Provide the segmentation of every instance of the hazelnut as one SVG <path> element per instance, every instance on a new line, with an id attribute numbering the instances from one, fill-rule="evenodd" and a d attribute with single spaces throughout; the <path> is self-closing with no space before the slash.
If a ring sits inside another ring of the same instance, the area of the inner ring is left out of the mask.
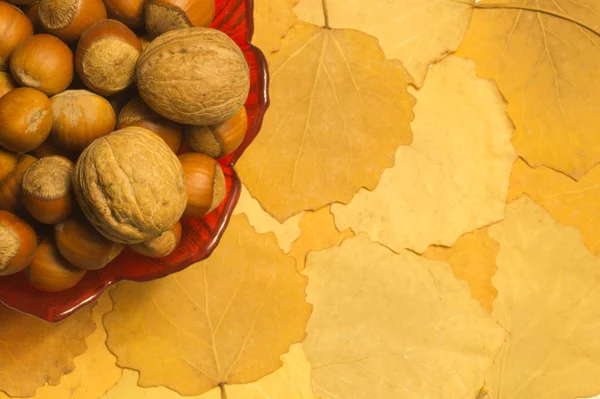
<path id="1" fill-rule="evenodd" d="M 65 90 L 71 83 L 73 79 L 73 54 L 67 45 L 59 39 L 53 36 L 46 34 L 40 34 L 27 39 L 16 48 L 13 53 L 10 60 L 10 68 L 14 78 L 21 86 L 28 86 L 39 90 L 50 96 L 57 94 Z"/>
<path id="2" fill-rule="evenodd" d="M 14 170 L 17 164 L 17 154 L 4 150 L 0 147 L 0 183 L 2 183 Z"/>
<path id="3" fill-rule="evenodd" d="M 217 125 L 233 117 L 245 103 L 249 92 L 250 82 L 249 67 L 242 52 L 232 39 L 220 31 L 208 28 L 188 28 L 168 32 L 153 40 L 139 58 L 136 74 L 139 92 L 142 98 L 154 111 L 171 120 L 184 124 L 203 126 Z"/>
<path id="4" fill-rule="evenodd" d="M 148 129 L 164 140 L 174 153 L 177 153 L 181 143 L 182 130 L 182 126 L 163 117 L 152 111 L 138 96 L 125 105 L 119 114 L 117 128 L 120 129 L 131 126 L 136 126 Z"/>
<path id="5" fill-rule="evenodd" d="M 116 120 L 114 111 L 110 103 L 103 97 L 85 90 L 68 90 L 51 98 L 53 119 L 52 136 L 55 143 L 69 151 L 82 151 L 95 140 L 114 131 Z"/>
<path id="6" fill-rule="evenodd" d="M 124 245 L 115 243 L 108 240 L 99 233 L 86 221 L 80 220 L 76 218 L 72 218 L 55 226 L 55 234 L 57 247 L 62 256 L 73 265 L 84 270 L 98 270 L 103 268 L 118 256 L 124 250 Z"/>
<path id="7" fill-rule="evenodd" d="M 224 200 L 226 193 L 226 184 L 224 175 L 221 166 L 212 158 L 206 155 L 197 153 L 187 153 L 179 156 L 184 173 L 188 199 L 187 206 L 183 215 L 184 218 L 200 218 L 211 212 L 219 206 Z"/>
<path id="8" fill-rule="evenodd" d="M 4 211 L 0 211 L 0 276 L 4 276 L 17 273 L 25 269 L 32 261 L 35 255 L 37 248 L 37 236 L 33 228 L 14 214 Z"/>
<path id="9" fill-rule="evenodd" d="M 0 0 L 0 71 L 4 71 L 8 70 L 9 64 L 9 58 L 14 49 L 22 42 L 33 35 L 33 28 L 32 24 L 19 8 Z"/>
<path id="10" fill-rule="evenodd" d="M 86 271 L 78 269 L 69 263 L 59 252 L 55 244 L 49 240 L 44 240 L 40 245 L 34 258 L 31 264 L 27 270 L 27 276 L 30 283 L 36 289 L 47 292 L 61 292 L 73 287 L 78 284 L 85 275 Z"/>
<path id="11" fill-rule="evenodd" d="M 190 150 L 208 155 L 214 158 L 222 158 L 234 152 L 242 143 L 246 134 L 248 121 L 245 107 L 242 107 L 231 119 L 219 125 L 206 127 L 200 126 L 191 126 L 187 127 L 184 135 L 184 143 Z"/>
<path id="12" fill-rule="evenodd" d="M 29 88 L 17 88 L 4 95 L 0 100 L 0 145 L 14 152 L 25 152 L 32 151 L 44 142 L 50 133 L 52 126 L 52 121 L 51 104 L 49 98 L 43 93 L 37 90 Z"/>
<path id="13" fill-rule="evenodd" d="M 215 13 L 215 7 L 214 0 L 149 0 L 146 5 L 145 16 L 146 26 L 149 33 L 154 36 L 158 36 L 169 31 L 185 28 L 194 27 L 209 27 L 213 20 Z"/>
<path id="14" fill-rule="evenodd" d="M 53 156 L 61 156 L 67 158 L 71 160 L 77 160 L 78 154 L 67 151 L 59 147 L 49 138 L 37 148 L 35 149 L 34 154 L 37 158 L 41 158 Z"/>
<path id="15" fill-rule="evenodd" d="M 94 227 L 109 240 L 125 244 L 137 244 L 157 237 L 176 223 L 180 218 L 186 207 L 187 198 L 182 167 L 175 155 L 162 139 L 146 129 L 137 127 L 129 127 L 112 133 L 93 142 L 81 155 L 77 161 L 73 180 L 76 196 L 82 210 Z"/>
<path id="16" fill-rule="evenodd" d="M 0 210 L 6 210 L 15 213 L 21 208 L 22 204 L 20 198 L 22 178 L 29 166 L 37 160 L 35 157 L 25 154 L 20 154 L 17 159 L 17 165 L 13 170 L 4 180 L 0 181 Z"/>
<path id="17" fill-rule="evenodd" d="M 153 258 L 162 258 L 171 254 L 178 246 L 181 240 L 182 232 L 182 227 L 181 222 L 178 221 L 171 229 L 165 232 L 158 237 L 149 241 L 131 246 L 134 251 L 142 255 Z"/>
<path id="18" fill-rule="evenodd" d="M 25 11 L 26 16 L 28 17 L 31 22 L 33 26 L 35 34 L 36 33 L 40 33 L 44 31 L 44 29 L 39 18 L 38 10 L 39 6 L 39 1 L 36 1 L 31 3 Z"/>
<path id="19" fill-rule="evenodd" d="M 144 6 L 145 0 L 104 0 L 104 3 L 107 9 L 109 18 L 111 18 L 119 21 L 131 28 L 138 28 L 144 26 Z"/>
<path id="20" fill-rule="evenodd" d="M 0 72 L 0 98 L 15 88 L 16 88 L 16 84 L 9 73 L 5 72 Z"/>
<path id="21" fill-rule="evenodd" d="M 68 219 L 72 212 L 74 207 L 74 200 L 71 193 L 74 164 L 69 159 L 58 156 L 53 156 L 40 159 L 31 165 L 23 176 L 22 183 L 21 197 L 24 205 L 28 212 L 38 221 L 47 224 L 56 224 Z"/>
<path id="22" fill-rule="evenodd" d="M 77 47 L 75 61 L 77 73 L 86 86 L 92 90 L 106 96 L 114 94 L 124 90 L 133 83 L 135 76 L 135 67 L 142 49 L 141 43 L 135 34 L 121 22 L 114 20 L 103 20 L 93 25 L 83 33 Z"/>
<path id="23" fill-rule="evenodd" d="M 40 0 L 38 11 L 38 16 L 43 27 L 49 32 L 61 39 L 67 42 L 73 42 L 77 41 L 84 31 L 93 24 L 107 18 L 106 8 L 101 0 Z"/>

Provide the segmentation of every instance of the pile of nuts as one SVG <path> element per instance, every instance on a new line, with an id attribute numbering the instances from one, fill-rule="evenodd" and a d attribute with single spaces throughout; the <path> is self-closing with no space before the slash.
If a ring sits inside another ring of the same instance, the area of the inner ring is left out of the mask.
<path id="1" fill-rule="evenodd" d="M 226 191 L 224 174 L 217 160 L 230 154 L 240 146 L 245 136 L 248 122 L 245 107 L 250 85 L 249 67 L 240 48 L 223 32 L 209 28 L 215 13 L 214 0 L 12 0 L 8 3 L 0 0 L 0 276 L 24 272 L 33 287 L 46 292 L 59 292 L 75 287 L 87 271 L 103 269 L 128 246 L 143 256 L 161 258 L 170 255 L 178 246 L 182 235 L 181 218 L 202 218 L 223 203 Z"/>

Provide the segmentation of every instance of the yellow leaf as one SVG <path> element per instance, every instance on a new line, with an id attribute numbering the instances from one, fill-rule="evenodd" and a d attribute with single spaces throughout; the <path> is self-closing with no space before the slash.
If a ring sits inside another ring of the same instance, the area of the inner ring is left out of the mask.
<path id="1" fill-rule="evenodd" d="M 374 0 L 327 0 L 329 26 L 333 28 L 359 30 L 374 36 L 378 39 L 387 57 L 401 60 L 417 86 L 421 86 L 426 76 L 429 65 L 441 59 L 447 54 L 457 49 L 466 34 L 472 12 L 471 7 L 467 2 L 440 0 Z M 321 25 L 325 24 L 322 0 L 302 0 L 296 8 L 296 13 L 301 20 Z"/>
<path id="2" fill-rule="evenodd" d="M 252 42 L 266 54 L 279 50 L 282 39 L 297 19 L 293 9 L 299 0 L 254 0 L 254 25 L 255 29 Z"/>
<path id="3" fill-rule="evenodd" d="M 73 359 L 86 350 L 86 337 L 94 332 L 95 326 L 92 316 L 91 307 L 86 307 L 62 322 L 57 324 L 51 324 L 31 316 L 20 313 L 0 304 L 0 391 L 12 396 L 25 397 L 33 396 L 38 388 L 47 383 L 51 385 L 59 385 L 62 376 L 73 371 L 75 367 Z"/>
<path id="4" fill-rule="evenodd" d="M 336 203 L 331 207 L 338 229 L 352 228 L 353 232 L 366 232 L 373 239 L 397 251 L 407 248 L 423 253 L 430 244 L 451 246 L 460 235 L 502 219 L 503 215 L 510 171 L 515 155 L 509 140 L 514 129 L 505 111 L 504 102 L 494 83 L 478 78 L 472 61 L 450 56 L 430 70 L 424 88 L 414 93 L 417 99 L 412 127 L 415 137 L 413 145 L 400 147 L 397 152 L 395 167 L 384 171 L 378 186 L 373 192 L 361 190 L 347 207 Z"/>
<path id="5" fill-rule="evenodd" d="M 304 344 L 306 353 L 313 366 L 313 386 L 317 395 L 324 399 L 341 398 L 348 399 L 371 398 L 435 398 L 439 399 L 474 398 L 483 384 L 484 375 L 505 339 L 505 332 L 470 295 L 467 284 L 454 278 L 449 266 L 443 262 L 427 260 L 409 251 L 396 254 L 381 245 L 371 242 L 366 235 L 359 235 L 343 242 L 341 246 L 309 254 L 304 272 L 309 278 L 306 298 L 315 307 L 307 329 L 308 336 Z"/>
<path id="6" fill-rule="evenodd" d="M 484 7 L 493 2 L 495 9 L 476 9 L 467 35 L 457 54 L 476 60 L 478 74 L 484 78 L 495 79 L 508 102 L 508 111 L 516 126 L 513 142 L 517 151 L 532 166 L 544 165 L 579 178 L 600 161 L 600 141 L 597 133 L 600 129 L 600 119 L 596 116 L 600 105 L 600 50 L 600 3 L 596 0 L 543 0 L 489 0 L 479 4 Z M 547 14 L 523 9 L 518 7 L 544 9 Z M 516 7 L 509 10 L 503 7 Z"/>
<path id="7" fill-rule="evenodd" d="M 280 356 L 287 351 L 290 345 L 303 339 L 305 335 L 305 326 L 312 309 L 305 301 L 306 278 L 298 274 L 294 260 L 280 252 L 273 235 L 259 235 L 250 226 L 244 216 L 234 216 L 219 245 L 210 258 L 170 277 L 146 283 L 122 283 L 111 293 L 115 306 L 104 318 L 108 334 L 108 346 L 118 359 L 118 365 L 141 371 L 140 384 L 144 386 L 164 385 L 184 395 L 199 395 L 223 383 L 238 384 L 253 382 L 281 367 Z"/>
<path id="8" fill-rule="evenodd" d="M 283 223 L 280 223 L 267 213 L 263 209 L 259 203 L 251 196 L 245 186 L 243 186 L 238 204 L 234 211 L 233 215 L 245 214 L 248 218 L 249 222 L 259 234 L 273 232 L 277 239 L 279 246 L 285 253 L 289 253 L 293 242 L 300 236 L 301 232 L 299 224 L 303 216 L 302 213 L 294 216 L 290 218 Z"/>
<path id="9" fill-rule="evenodd" d="M 269 58 L 272 77 L 271 93 L 272 105 L 266 116 L 262 131 L 240 160 L 237 166 L 240 176 L 251 193 L 271 215 L 281 222 L 305 210 L 316 210 L 335 201 L 347 203 L 361 187 L 374 188 L 382 171 L 393 164 L 393 153 L 398 145 L 411 143 L 410 125 L 414 100 L 407 92 L 409 76 L 398 62 L 386 61 L 375 39 L 359 32 L 323 29 L 310 24 L 298 24 L 291 29 L 280 50 Z"/>
<path id="10" fill-rule="evenodd" d="M 296 344 L 291 347 L 290 352 L 282 356 L 283 367 L 271 374 L 254 383 L 229 386 L 225 388 L 228 399 L 317 399 L 312 391 L 311 382 L 311 368 L 305 356 L 301 344 Z M 166 387 L 148 388 L 143 388 L 137 385 L 138 375 L 135 371 L 125 370 L 122 378 L 118 385 L 100 399 L 182 399 L 180 395 Z M 186 397 L 186 399 L 221 399 L 220 389 L 216 388 L 200 396 Z"/>
<path id="11" fill-rule="evenodd" d="M 443 261 L 450 264 L 456 277 L 469 283 L 472 296 L 479 301 L 486 310 L 490 313 L 492 312 L 492 303 L 497 295 L 497 290 L 492 284 L 492 278 L 496 271 L 496 258 L 499 248 L 498 243 L 489 237 L 487 228 L 483 228 L 466 234 L 461 236 L 451 248 L 438 246 L 430 246 L 424 254 L 427 259 Z"/>
<path id="12" fill-rule="evenodd" d="M 597 286 L 600 279 L 600 259 L 589 253 L 575 228 L 559 224 L 541 207 L 528 197 L 524 196 L 506 206 L 506 221 L 490 227 L 489 233 L 500 245 L 497 261 L 498 270 L 492 281 L 499 293 L 494 303 L 493 317 L 509 331 L 509 339 L 486 377 L 490 398 L 530 399 L 535 398 L 556 399 L 592 396 L 600 390 L 600 362 L 600 348 L 597 344 L 598 331 L 600 327 L 600 291 Z"/>
<path id="13" fill-rule="evenodd" d="M 325 207 L 315 212 L 306 212 L 300 222 L 301 236 L 292 245 L 290 255 L 296 258 L 296 265 L 300 271 L 304 269 L 305 265 L 305 257 L 311 251 L 315 251 L 324 249 L 338 245 L 345 239 L 354 235 L 349 229 L 342 232 L 338 231 L 335 226 L 333 216 L 330 211 L 330 207 Z"/>
<path id="14" fill-rule="evenodd" d="M 577 227 L 582 234 L 584 243 L 593 254 L 600 255 L 600 166 L 595 167 L 577 182 L 566 176 L 553 170 L 544 167 L 534 168 L 529 167 L 523 160 L 519 159 L 515 163 L 511 174 L 508 200 L 511 201 L 523 194 L 527 194 L 549 211 L 553 218 L 562 223 Z"/>
<path id="15" fill-rule="evenodd" d="M 95 399 L 102 395 L 115 385 L 121 377 L 122 370 L 116 366 L 116 358 L 111 354 L 106 346 L 106 332 L 102 324 L 102 318 L 113 306 L 107 291 L 100 298 L 93 310 L 93 319 L 96 324 L 96 331 L 86 339 L 87 350 L 74 360 L 75 368 L 72 373 L 62 376 L 59 385 L 55 386 L 46 385 L 38 389 L 33 399 Z M 11 399 L 4 394 L 0 392 L 0 399 Z"/>

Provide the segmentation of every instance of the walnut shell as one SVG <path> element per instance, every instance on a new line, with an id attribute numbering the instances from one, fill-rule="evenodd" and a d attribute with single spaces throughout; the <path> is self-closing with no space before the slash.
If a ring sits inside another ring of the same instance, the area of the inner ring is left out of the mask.
<path id="1" fill-rule="evenodd" d="M 217 30 L 209 28 L 196 27 L 180 29 L 168 32 L 155 39 L 142 53 L 138 61 L 136 72 L 139 92 L 144 101 L 157 113 L 169 119 L 183 124 L 200 125 L 217 125 L 232 117 L 244 104 L 249 93 L 250 81 L 249 67 L 240 48 L 225 34 Z"/>
<path id="2" fill-rule="evenodd" d="M 187 205 L 187 195 L 182 167 L 178 159 L 162 139 L 146 129 L 137 127 L 129 127 L 112 133 L 93 142 L 82 154 L 76 164 L 73 183 L 77 199 L 84 213 L 95 228 L 109 240 L 124 244 L 137 244 L 157 237 L 169 229 L 180 219 Z"/>

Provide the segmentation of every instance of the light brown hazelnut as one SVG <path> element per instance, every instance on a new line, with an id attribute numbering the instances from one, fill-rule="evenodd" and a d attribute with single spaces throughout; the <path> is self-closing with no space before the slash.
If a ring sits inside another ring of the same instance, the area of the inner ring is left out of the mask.
<path id="1" fill-rule="evenodd" d="M 17 88 L 4 95 L 0 100 L 0 145 L 14 152 L 25 152 L 32 151 L 44 142 L 50 133 L 52 126 L 52 113 L 50 100 L 45 94 L 37 90 L 29 88 Z"/>
<path id="2" fill-rule="evenodd" d="M 22 205 L 20 198 L 22 178 L 29 166 L 37 160 L 36 158 L 27 154 L 22 154 L 18 156 L 16 167 L 13 170 L 4 180 L 0 181 L 0 210 L 6 210 L 10 212 L 15 213 L 21 209 Z"/>
<path id="3" fill-rule="evenodd" d="M 40 245 L 34 258 L 31 264 L 27 270 L 27 276 L 30 284 L 35 288 L 41 291 L 50 292 L 59 292 L 67 290 L 78 284 L 84 276 L 87 271 L 76 268 L 67 261 L 59 252 L 54 242 L 45 239 Z"/>
<path id="4" fill-rule="evenodd" d="M 10 60 L 10 68 L 14 78 L 21 85 L 37 89 L 50 96 L 57 94 L 65 90 L 71 83 L 73 79 L 73 56 L 72 52 L 66 44 L 59 39 L 51 35 L 45 34 L 40 34 L 27 39 L 16 48 L 13 53 Z"/>
<path id="5" fill-rule="evenodd" d="M 74 165 L 69 159 L 59 156 L 43 157 L 31 165 L 23 176 L 22 182 L 21 197 L 24 205 L 28 212 L 38 221 L 45 224 L 56 224 L 68 219 L 73 211 L 75 203 L 72 193 L 72 180 Z"/>
<path id="6" fill-rule="evenodd" d="M 40 0 L 38 11 L 38 16 L 43 27 L 49 32 L 67 42 L 73 42 L 77 41 L 84 31 L 96 22 L 107 18 L 106 8 L 101 0 Z"/>
<path id="7" fill-rule="evenodd" d="M 17 87 L 16 84 L 9 73 L 5 72 L 0 72 L 0 98 L 9 92 Z"/>
<path id="8" fill-rule="evenodd" d="M 201 218 L 215 209 L 223 202 L 226 194 L 226 184 L 224 175 L 221 166 L 212 158 L 206 155 L 197 153 L 188 153 L 178 156 L 184 172 L 188 201 L 183 217 L 196 219 Z"/>
<path id="9" fill-rule="evenodd" d="M 144 26 L 144 6 L 145 0 L 103 0 L 107 9 L 109 18 L 117 20 L 132 28 L 138 28 Z"/>
<path id="10" fill-rule="evenodd" d="M 4 71 L 8 70 L 9 64 L 9 59 L 14 49 L 22 42 L 33 35 L 33 27 L 30 21 L 20 9 L 0 0 L 0 71 Z"/>
<path id="11" fill-rule="evenodd" d="M 110 103 L 103 97 L 86 90 L 68 90 L 51 98 L 53 120 L 52 137 L 55 143 L 67 150 L 79 152 L 83 150 L 96 139 L 104 136 L 114 131 L 116 120 L 114 111 Z"/>
<path id="12" fill-rule="evenodd" d="M 99 233 L 86 221 L 75 218 L 71 218 L 66 221 L 55 226 L 55 234 L 57 247 L 62 256 L 73 265 L 84 270 L 98 270 L 105 267 L 123 251 L 124 245 L 112 242 L 107 239 Z"/>
<path id="13" fill-rule="evenodd" d="M 194 27 L 209 27 L 214 19 L 215 11 L 215 7 L 214 0 L 148 0 L 146 6 L 145 13 L 146 27 L 149 33 L 154 36 L 159 36 L 169 31 L 185 28 Z"/>
<path id="14" fill-rule="evenodd" d="M 0 148 L 0 183 L 10 175 L 14 170 L 17 164 L 17 154 Z"/>
<path id="15" fill-rule="evenodd" d="M 158 237 L 149 241 L 131 246 L 134 251 L 142 255 L 152 258 L 162 258 L 171 254 L 178 246 L 181 240 L 182 232 L 182 225 L 179 220 L 171 229 L 163 233 Z"/>
<path id="16" fill-rule="evenodd" d="M 181 217 L 186 207 L 187 198 L 182 167 L 176 156 L 161 138 L 146 129 L 137 127 L 129 127 L 112 133 L 93 142 L 81 155 L 76 164 L 74 176 L 74 187 L 77 199 L 86 217 L 101 234 L 112 241 L 125 244 L 137 244 L 157 237 L 176 223 Z"/>
<path id="17" fill-rule="evenodd" d="M 136 97 L 125 105 L 119 114 L 117 128 L 120 129 L 131 126 L 136 126 L 148 129 L 164 140 L 175 154 L 180 147 L 183 127 L 182 126 L 159 115 L 153 111 L 138 97 Z"/>
<path id="18" fill-rule="evenodd" d="M 243 142 L 247 129 L 248 123 L 246 110 L 243 106 L 233 117 L 220 125 L 204 127 L 200 126 L 188 126 L 184 133 L 184 144 L 192 151 L 202 153 L 217 159 L 227 156 L 236 150 Z"/>
<path id="19" fill-rule="evenodd" d="M 208 126 L 220 124 L 233 117 L 245 103 L 249 92 L 250 82 L 249 67 L 240 48 L 225 33 L 209 28 L 188 28 L 168 32 L 153 40 L 139 58 L 136 72 L 138 89 L 141 97 L 154 111 L 165 117 L 178 123 L 202 126 Z"/>
<path id="20" fill-rule="evenodd" d="M 141 43 L 135 34 L 121 22 L 114 20 L 103 20 L 93 25 L 83 33 L 77 47 L 75 59 L 77 74 L 87 87 L 100 94 L 107 96 L 123 91 L 133 83 L 135 78 L 135 67 L 142 49 Z"/>
<path id="21" fill-rule="evenodd" d="M 37 247 L 37 237 L 33 228 L 20 218 L 13 214 L 5 211 L 0 211 L 0 276 L 4 276 L 17 273 L 25 269 L 32 261 L 35 255 Z"/>

